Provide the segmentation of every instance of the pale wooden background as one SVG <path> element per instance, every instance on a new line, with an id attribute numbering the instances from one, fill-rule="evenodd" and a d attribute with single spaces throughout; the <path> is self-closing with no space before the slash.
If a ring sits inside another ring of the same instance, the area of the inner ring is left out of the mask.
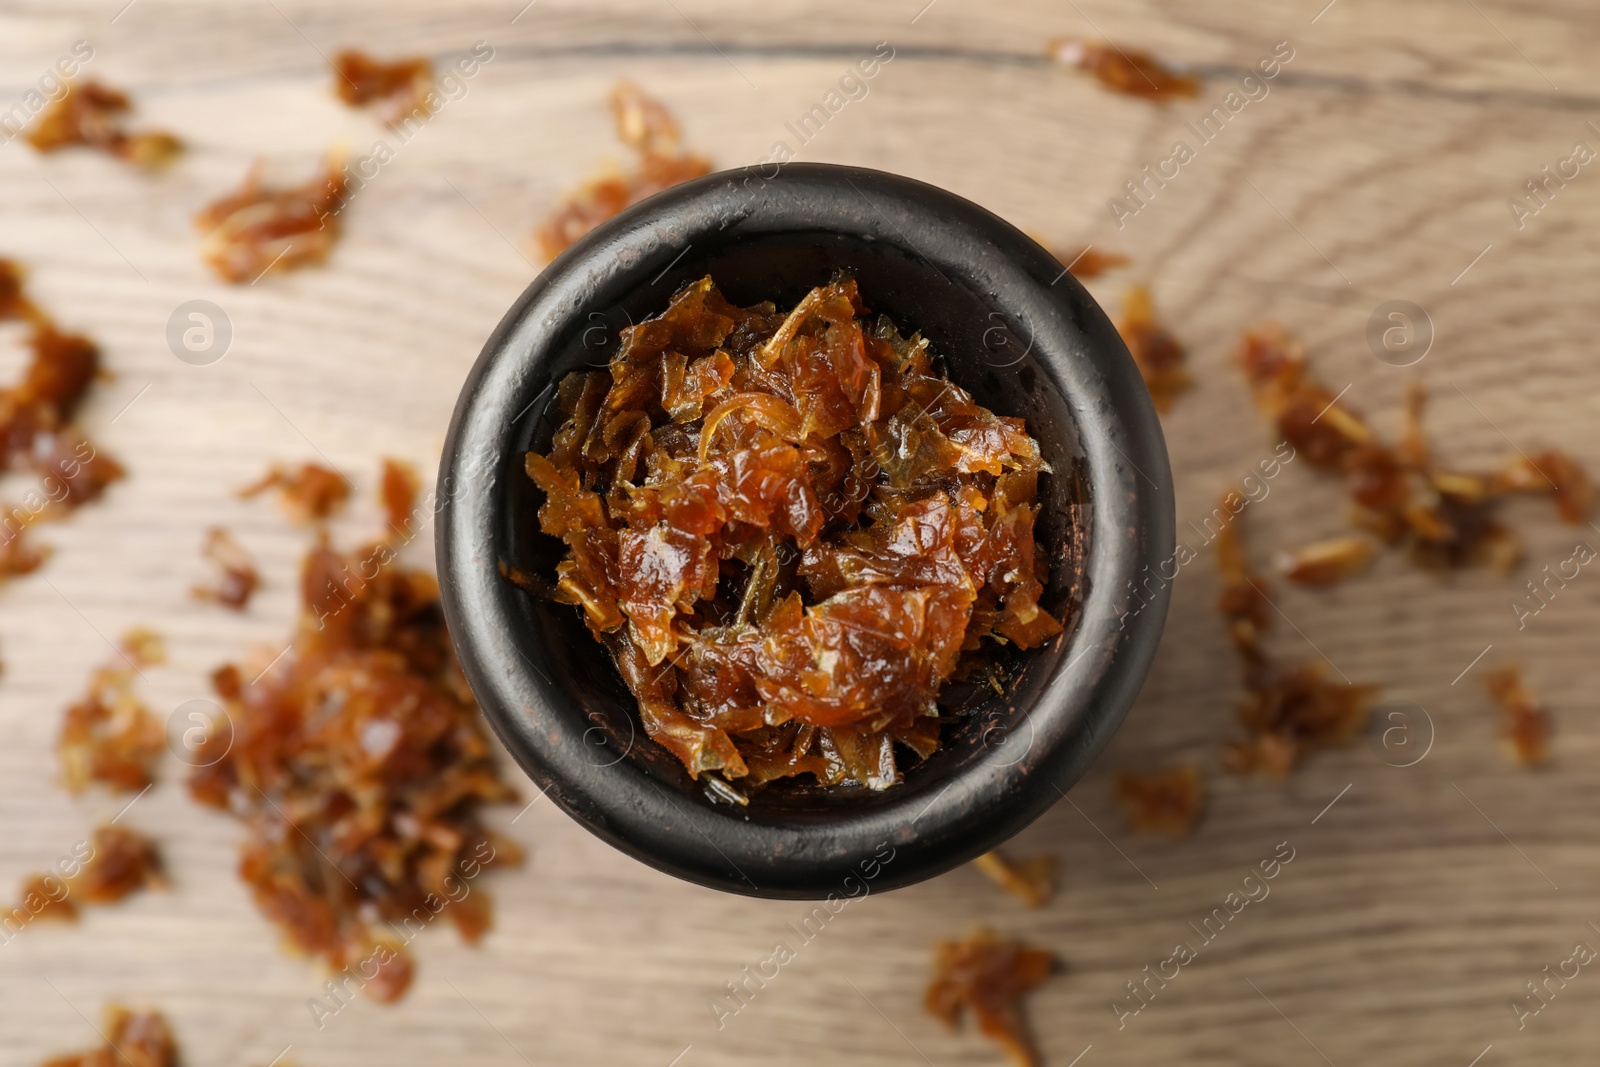
<path id="1" fill-rule="evenodd" d="M 898 56 L 801 156 L 893 169 L 957 190 L 1061 246 L 1091 241 L 1135 256 L 1135 270 L 1094 287 L 1113 304 L 1125 279 L 1143 278 L 1192 353 L 1199 385 L 1167 419 L 1182 525 L 1269 449 L 1228 355 L 1239 328 L 1275 316 L 1309 340 L 1325 378 L 1386 427 L 1413 377 L 1434 389 L 1430 426 L 1443 453 L 1461 462 L 1496 462 L 1517 444 L 1560 443 L 1600 470 L 1593 330 L 1600 178 L 1591 165 L 1519 234 L 1503 201 L 1600 119 L 1600 15 L 1583 0 L 1336 0 L 1265 0 L 771 2 L 552 0 L 452 3 L 165 2 L 8 0 L 0 9 L 0 98 L 8 105 L 80 36 L 98 49 L 90 72 L 137 92 L 142 119 L 177 130 L 194 148 L 167 176 L 148 180 L 93 154 L 40 159 L 18 143 L 0 148 L 0 250 L 34 266 L 33 291 L 68 324 L 101 340 L 115 378 L 94 395 L 88 426 L 133 472 L 104 502 L 47 534 L 58 554 L 43 573 L 0 590 L 0 888 L 51 861 L 121 802 L 62 794 L 51 749 L 60 711 L 123 627 L 146 622 L 169 636 L 172 658 L 143 691 L 161 713 L 203 692 L 209 668 L 288 632 L 292 571 L 306 543 L 268 504 L 229 497 L 270 460 L 328 457 L 368 487 L 385 452 L 432 465 L 457 386 L 492 326 L 535 271 L 518 247 L 557 194 L 617 150 L 602 101 L 614 78 L 633 76 L 681 113 L 689 143 L 730 166 L 754 161 L 861 56 L 888 39 Z M 283 955 L 233 875 L 236 825 L 187 801 L 176 764 L 126 818 L 165 842 L 175 887 L 0 946 L 0 1061 L 21 1065 L 95 1039 L 84 1019 L 115 997 L 168 1010 L 193 1065 L 265 1064 L 286 1047 L 299 1064 L 634 1064 L 997 1062 L 985 1041 L 941 1033 L 919 1010 L 932 939 L 983 921 L 1059 951 L 1069 969 L 1032 1001 L 1049 1063 L 1116 1064 L 1470 1064 L 1579 1062 L 1600 1038 L 1600 978 L 1585 972 L 1520 1033 L 1505 1002 L 1600 921 L 1592 665 L 1600 579 L 1586 572 L 1521 634 L 1507 605 L 1514 585 L 1475 573 L 1440 582 L 1384 557 L 1369 576 L 1331 593 L 1284 590 L 1276 640 L 1287 656 L 1324 651 L 1343 672 L 1427 708 L 1438 736 L 1422 764 L 1396 771 L 1364 747 L 1319 756 L 1284 785 L 1214 776 L 1210 814 L 1191 841 L 1130 839 L 1110 797 L 1114 769 L 1213 758 L 1233 732 L 1234 669 L 1212 607 L 1216 584 L 1209 554 L 1179 577 L 1163 653 L 1130 721 L 1089 777 L 1015 845 L 1061 855 L 1066 888 L 1047 911 L 1027 912 L 970 870 L 853 906 L 720 1033 L 705 1002 L 806 909 L 721 895 L 653 874 L 540 803 L 509 830 L 532 851 L 525 870 L 491 876 L 498 925 L 477 951 L 441 928 L 419 939 L 417 985 L 398 1008 L 359 1004 L 315 1032 L 303 1002 L 318 986 L 311 967 Z M 322 53 L 347 45 L 451 57 L 484 39 L 497 58 L 357 199 L 331 265 L 240 289 L 219 285 L 200 266 L 187 218 L 259 157 L 297 177 L 340 137 L 363 151 L 380 129 L 332 100 Z M 1113 96 L 1037 58 L 1047 37 L 1095 30 L 1210 69 L 1202 99 L 1164 111 Z M 1120 234 L 1104 201 L 1282 38 L 1298 51 L 1284 75 Z M 1120 1034 L 1106 1003 L 1286 839 L 1299 854 L 1271 891 Z M 1481 673 L 1520 660 L 1558 722 L 1554 764 L 1533 774 L 1503 762 Z M 1291 466 L 1249 516 L 1257 556 L 1340 527 L 1337 489 Z M 243 618 L 190 602 L 204 526 L 229 524 L 260 560 L 270 583 Z M 1362 338 L 1371 309 L 1398 296 L 1428 307 L 1440 335 L 1430 357 L 1407 371 L 1377 363 Z M 223 304 L 237 331 L 232 352 L 209 369 L 180 364 L 163 342 L 168 313 L 195 296 Z M 1577 535 L 1533 500 L 1513 508 L 1534 566 L 1567 558 Z M 351 538 L 377 520 L 365 502 L 344 527 Z"/>

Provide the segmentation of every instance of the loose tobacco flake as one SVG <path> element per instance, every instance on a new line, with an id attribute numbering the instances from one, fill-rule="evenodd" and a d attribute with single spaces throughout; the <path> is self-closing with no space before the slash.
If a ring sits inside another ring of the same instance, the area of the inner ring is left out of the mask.
<path id="1" fill-rule="evenodd" d="M 1535 766 L 1547 760 L 1551 722 L 1549 714 L 1522 679 L 1519 666 L 1509 665 L 1491 672 L 1485 679 L 1486 689 L 1501 708 L 1502 736 L 1508 753 L 1515 762 L 1526 767 Z"/>
<path id="2" fill-rule="evenodd" d="M 28 469 L 39 475 L 40 484 L 19 502 L 0 509 L 0 578 L 30 573 L 44 562 L 48 551 L 34 546 L 25 534 L 36 523 L 65 518 L 79 507 L 98 498 L 109 484 L 125 476 L 121 466 L 84 439 L 73 423 L 94 381 L 102 374 L 98 349 L 88 338 L 62 332 L 51 318 L 25 294 L 22 268 L 14 262 L 0 258 L 0 321 L 19 321 L 28 324 L 30 359 L 17 383 L 0 389 L 0 472 Z"/>
<path id="3" fill-rule="evenodd" d="M 102 905 L 117 902 L 143 888 L 163 888 L 167 885 L 159 852 L 154 842 L 143 834 L 130 828 L 108 824 L 96 828 L 91 837 L 84 860 L 69 878 L 53 874 L 33 874 L 23 881 L 17 914 L 25 909 L 35 918 L 77 921 L 79 903 Z"/>
<path id="4" fill-rule="evenodd" d="M 341 155 L 334 153 L 324 164 L 323 174 L 300 185 L 270 188 L 262 182 L 260 164 L 252 168 L 240 189 L 213 202 L 197 215 L 194 222 L 202 234 L 201 257 L 223 280 L 236 284 L 256 281 L 265 274 L 325 262 L 340 234 L 340 214 L 347 200 L 350 182 Z"/>
<path id="5" fill-rule="evenodd" d="M 540 226 L 535 235 L 544 258 L 551 260 L 597 225 L 656 192 L 709 173 L 712 163 L 705 157 L 690 153 L 681 148 L 679 123 L 666 106 L 629 81 L 621 81 L 612 91 L 610 102 L 618 138 L 637 155 L 634 168 L 626 173 L 608 173 L 592 179 L 571 194 Z"/>
<path id="6" fill-rule="evenodd" d="M 302 524 L 326 520 L 338 512 L 350 498 L 351 488 L 344 476 L 333 469 L 312 463 L 303 463 L 297 469 L 275 464 L 264 477 L 238 491 L 240 498 L 248 499 L 274 488 L 278 490 L 281 503 L 292 521 Z"/>
<path id="7" fill-rule="evenodd" d="M 392 127 L 415 115 L 426 116 L 430 113 L 423 102 L 435 85 L 432 61 L 422 57 L 384 62 L 358 50 L 346 50 L 337 54 L 332 61 L 335 93 L 344 103 L 357 108 L 381 102 L 387 103 L 381 114 L 383 123 Z"/>
<path id="8" fill-rule="evenodd" d="M 102 783 L 117 792 L 138 792 L 153 783 L 155 766 L 167 746 L 163 725 L 132 692 L 139 667 L 160 661 L 159 641 L 153 643 L 149 631 L 133 630 L 125 636 L 117 657 L 91 673 L 85 696 L 67 708 L 57 744 L 65 786 L 75 794 L 82 793 L 93 783 Z"/>
<path id="9" fill-rule="evenodd" d="M 664 313 L 627 330 L 609 372 L 575 373 L 561 383 L 557 400 L 565 418 L 547 455 L 527 454 L 526 472 L 546 494 L 538 516 L 543 532 L 564 540 L 569 554 L 556 570 L 558 600 L 578 606 L 637 699 L 645 729 L 696 777 L 713 771 L 751 786 L 809 772 L 824 786 L 853 781 L 881 790 L 901 780 L 896 745 L 924 759 L 939 744 L 938 696 L 945 682 L 1001 642 L 1032 649 L 1062 631 L 1061 623 L 1039 605 L 1048 575 L 1034 540 L 1038 476 L 1048 470 L 1022 419 L 996 416 L 933 370 L 926 340 L 904 337 L 885 319 L 868 319 L 852 279 L 815 288 L 787 315 L 766 304 L 741 309 L 725 302 L 709 277 L 680 289 Z"/>
<path id="10" fill-rule="evenodd" d="M 1204 808 L 1205 784 L 1200 768 L 1193 765 L 1179 765 L 1148 773 L 1119 772 L 1116 778 L 1116 794 L 1133 833 L 1159 833 L 1175 839 L 1186 837 L 1192 832 Z"/>
<path id="11" fill-rule="evenodd" d="M 1055 856 L 1041 855 L 1017 861 L 1011 860 L 998 850 L 993 850 L 978 857 L 973 863 L 983 873 L 1003 889 L 1034 909 L 1047 905 L 1055 893 L 1058 862 Z"/>
<path id="12" fill-rule="evenodd" d="M 1184 347 L 1156 320 L 1149 290 L 1144 286 L 1134 286 L 1125 295 L 1122 315 L 1117 324 L 1117 329 L 1139 369 L 1158 412 L 1163 414 L 1169 411 L 1178 394 L 1190 388 L 1193 382 L 1184 365 L 1187 357 Z"/>
<path id="13" fill-rule="evenodd" d="M 953 1030 L 969 1010 L 982 1033 L 999 1044 L 1015 1067 L 1037 1067 L 1040 1061 L 1027 1032 L 1021 1009 L 1023 999 L 1043 984 L 1058 967 L 1053 953 L 1018 942 L 999 939 L 990 929 L 978 928 L 964 940 L 940 942 L 935 949 L 934 976 L 925 994 L 924 1009 Z"/>
<path id="14" fill-rule="evenodd" d="M 1111 91 L 1155 102 L 1163 102 L 1176 97 L 1193 97 L 1198 95 L 1201 81 L 1197 75 L 1179 73 L 1149 53 L 1104 42 L 1096 42 L 1073 37 L 1064 37 L 1050 41 L 1046 54 L 1059 63 L 1086 71 Z"/>
<path id="15" fill-rule="evenodd" d="M 202 549 L 202 555 L 217 566 L 220 576 L 214 585 L 193 587 L 192 594 L 196 599 L 212 601 L 235 611 L 243 612 L 260 583 L 260 575 L 250 554 L 227 530 L 221 527 L 210 527 Z"/>
<path id="16" fill-rule="evenodd" d="M 43 1062 L 42 1067 L 179 1067 L 178 1048 L 169 1024 L 163 1014 L 155 1010 L 134 1011 L 117 1004 L 107 1006 L 99 1030 L 105 1043 L 98 1047 L 81 1053 L 52 1058 Z"/>
<path id="17" fill-rule="evenodd" d="M 175 159 L 183 150 L 182 142 L 172 134 L 160 131 L 129 133 L 123 127 L 123 120 L 133 108 L 128 94 L 91 80 L 76 85 L 68 84 L 65 94 L 51 105 L 25 135 L 29 143 L 42 154 L 73 146 L 92 147 L 120 159 L 151 169 L 160 168 Z"/>
<path id="18" fill-rule="evenodd" d="M 1316 587 L 1331 586 L 1365 571 L 1377 550 L 1369 539 L 1357 536 L 1343 536 L 1304 546 L 1284 554 L 1280 565 L 1286 578 L 1299 584 Z"/>

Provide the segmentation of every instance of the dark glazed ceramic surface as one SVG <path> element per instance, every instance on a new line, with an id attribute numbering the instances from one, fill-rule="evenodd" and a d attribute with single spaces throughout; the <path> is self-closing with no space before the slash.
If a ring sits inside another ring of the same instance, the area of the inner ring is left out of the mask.
<path id="1" fill-rule="evenodd" d="M 885 173 L 815 163 L 723 172 L 665 191 L 596 229 L 553 263 L 525 292 L 489 340 L 459 397 L 442 461 L 437 554 L 448 623 L 473 692 L 508 750 L 555 803 L 613 845 L 664 871 L 710 887 L 761 896 L 813 898 L 898 887 L 944 872 L 995 846 L 1061 799 L 1120 725 L 1154 657 L 1167 605 L 1165 583 L 1140 581 L 1173 558 L 1172 484 L 1160 428 L 1139 374 L 1103 311 L 1055 259 L 1018 230 L 973 203 L 928 185 Z M 502 564 L 550 575 L 563 546 L 539 532 L 535 511 L 542 496 L 521 471 L 524 452 L 547 447 L 558 420 L 553 385 L 574 369 L 604 367 L 622 328 L 661 311 L 678 286 L 709 273 L 735 304 L 772 300 L 786 308 L 841 267 L 853 270 L 867 308 L 927 337 L 954 381 L 999 414 L 1024 416 L 1055 473 L 1042 479 L 1039 537 L 1053 574 L 1043 604 L 1068 622 L 1065 634 L 1018 658 L 1012 685 L 946 732 L 943 748 L 888 791 L 826 791 L 789 782 L 758 791 L 747 808 L 713 802 L 673 757 L 644 737 L 632 697 L 575 608 L 539 600 L 501 576 Z"/>

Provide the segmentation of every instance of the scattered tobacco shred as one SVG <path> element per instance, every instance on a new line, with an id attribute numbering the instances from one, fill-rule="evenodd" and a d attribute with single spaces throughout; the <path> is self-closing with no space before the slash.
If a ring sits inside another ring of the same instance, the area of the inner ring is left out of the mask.
<path id="1" fill-rule="evenodd" d="M 1119 253 L 1098 251 L 1092 246 L 1084 246 L 1070 252 L 1056 252 L 1056 257 L 1073 276 L 1081 280 L 1090 280 L 1101 276 L 1111 270 L 1130 265 L 1132 261 L 1128 256 Z"/>
<path id="2" fill-rule="evenodd" d="M 253 282 L 265 274 L 325 262 L 340 234 L 340 213 L 346 202 L 349 182 L 342 158 L 336 153 L 325 162 L 323 173 L 301 185 L 275 188 L 262 185 L 260 164 L 252 168 L 240 189 L 211 203 L 196 216 L 195 222 L 202 235 L 202 259 L 224 280 L 233 283 Z"/>
<path id="3" fill-rule="evenodd" d="M 19 890 L 19 902 L 5 917 L 8 926 L 13 923 L 20 925 L 37 920 L 75 922 L 78 917 L 78 910 L 70 898 L 70 890 L 63 880 L 51 874 L 32 874 L 24 878 Z"/>
<path id="4" fill-rule="evenodd" d="M 134 630 L 125 635 L 117 657 L 91 673 L 85 696 L 67 708 L 57 746 L 67 789 L 77 795 L 97 781 L 118 792 L 139 792 L 154 781 L 154 767 L 167 747 L 163 725 L 132 692 L 138 668 L 163 661 L 159 644 L 148 631 Z"/>
<path id="5" fill-rule="evenodd" d="M 77 85 L 68 84 L 66 93 L 49 107 L 25 136 L 29 143 L 41 153 L 49 153 L 71 146 L 89 146 L 120 159 L 153 169 L 169 164 L 183 149 L 182 141 L 170 134 L 159 130 L 128 134 L 122 122 L 133 107 L 126 93 L 108 87 L 91 79 Z"/>
<path id="6" fill-rule="evenodd" d="M 77 431 L 73 421 L 94 382 L 101 372 L 98 348 L 87 338 L 61 332 L 50 317 L 26 296 L 21 266 L 0 258 L 0 321 L 20 321 L 28 324 L 30 359 L 17 383 L 0 389 L 0 472 L 30 469 L 41 482 L 18 503 L 0 506 L 0 578 L 28 574 L 43 564 L 48 551 L 34 546 L 26 533 L 37 522 L 64 519 L 79 507 L 98 498 L 108 485 L 124 476 L 122 466 L 98 450 Z"/>
<path id="7" fill-rule="evenodd" d="M 1047 577 L 1034 543 L 1037 478 L 1048 469 L 1022 419 L 997 417 L 932 369 L 932 355 L 920 335 L 905 340 L 886 318 L 870 320 L 849 277 L 814 289 L 787 315 L 767 304 L 741 309 L 726 302 L 709 277 L 680 289 L 664 313 L 627 330 L 608 372 L 574 373 L 561 382 L 557 401 L 566 417 L 547 456 L 528 453 L 525 469 L 547 496 L 538 514 L 543 532 L 562 538 L 569 554 L 557 569 L 559 600 L 581 606 L 590 631 L 608 648 L 637 700 L 646 731 L 697 777 L 710 771 L 754 785 L 807 772 L 827 786 L 852 780 L 878 790 L 898 782 L 897 744 L 924 759 L 939 746 L 939 690 L 964 664 L 982 664 L 992 641 L 1032 649 L 1063 629 L 1038 603 Z"/>
<path id="8" fill-rule="evenodd" d="M 1366 571 L 1377 550 L 1373 542 L 1362 536 L 1343 536 L 1301 547 L 1284 555 L 1281 567 L 1285 578 L 1303 585 L 1321 587 L 1331 586 Z"/>
<path id="9" fill-rule="evenodd" d="M 1177 73 L 1151 54 L 1105 42 L 1095 42 L 1073 37 L 1064 37 L 1050 41 L 1046 53 L 1057 62 L 1091 73 L 1108 90 L 1156 102 L 1163 102 L 1175 97 L 1193 97 L 1198 95 L 1201 81 L 1197 75 Z"/>
<path id="10" fill-rule="evenodd" d="M 99 1030 L 105 1044 L 92 1050 L 81 1053 L 51 1058 L 43 1063 L 42 1067 L 178 1067 L 179 1057 L 177 1045 L 169 1024 L 163 1015 L 157 1010 L 134 1011 L 113 1003 L 107 1007 Z"/>
<path id="11" fill-rule="evenodd" d="M 361 107 L 380 102 L 388 102 L 381 116 L 386 125 L 395 126 L 405 119 L 420 112 L 425 117 L 428 113 L 422 102 L 435 85 L 432 64 L 426 57 L 398 60 L 386 63 L 358 50 L 345 50 L 336 55 L 332 62 L 335 75 L 334 92 L 345 103 L 353 107 Z"/>
<path id="12" fill-rule="evenodd" d="M 166 884 L 159 852 L 154 842 L 143 834 L 126 827 L 107 825 L 96 828 L 92 836 L 93 855 L 77 877 L 68 881 L 73 893 L 85 903 L 104 904 L 119 901 L 139 889 L 148 887 L 163 888 Z"/>
<path id="13" fill-rule="evenodd" d="M 1410 558 L 1419 566 L 1436 571 L 1483 565 L 1504 573 L 1519 563 L 1523 552 L 1519 537 L 1495 518 L 1498 503 L 1509 491 L 1550 493 L 1564 521 L 1584 522 L 1593 502 L 1593 487 L 1581 467 L 1566 454 L 1552 449 L 1531 457 L 1518 457 L 1497 473 L 1454 472 L 1437 465 L 1420 426 L 1426 395 L 1415 383 L 1408 393 L 1400 444 L 1385 445 L 1363 418 L 1310 375 L 1303 346 L 1274 323 L 1246 332 L 1237 355 L 1261 412 L 1273 421 L 1276 431 L 1316 468 L 1342 476 L 1353 504 L 1353 522 L 1389 545 L 1408 545 Z M 1335 551 L 1333 566 L 1311 566 L 1302 573 L 1314 584 L 1328 584 L 1363 570 L 1362 550 L 1347 545 Z M 1313 548 L 1329 550 L 1333 543 Z"/>
<path id="14" fill-rule="evenodd" d="M 97 828 L 92 835 L 88 855 L 76 874 L 66 879 L 48 874 L 33 874 L 23 882 L 18 913 L 26 907 L 34 919 L 77 920 L 79 904 L 113 904 L 143 887 L 164 888 L 166 883 L 158 850 L 153 841 L 137 831 L 109 824 Z M 40 901 L 43 907 L 34 907 L 34 900 Z"/>
<path id="15" fill-rule="evenodd" d="M 1508 754 L 1521 766 L 1535 766 L 1547 760 L 1551 721 L 1548 713 L 1522 679 L 1519 668 L 1513 664 L 1492 671 L 1485 679 L 1487 691 L 1502 709 L 1502 732 Z"/>
<path id="16" fill-rule="evenodd" d="M 275 464 L 262 479 L 237 491 L 240 497 L 248 499 L 274 488 L 279 491 L 280 500 L 292 520 L 302 524 L 325 520 L 337 513 L 349 499 L 352 490 L 346 478 L 335 470 L 313 463 L 305 463 L 294 469 Z"/>
<path id="17" fill-rule="evenodd" d="M 1496 476 L 1495 487 L 1503 491 L 1551 493 L 1561 518 L 1567 523 L 1576 525 L 1585 522 L 1595 499 L 1594 487 L 1582 467 L 1571 457 L 1557 450 L 1547 450 L 1531 456 L 1519 456 L 1511 460 Z"/>
<path id="18" fill-rule="evenodd" d="M 1027 1033 L 1021 1010 L 1022 999 L 1042 985 L 1058 966 L 1052 953 L 1017 942 L 1001 940 L 991 930 L 979 928 L 962 941 L 939 942 L 936 949 L 933 978 L 925 994 L 924 1009 L 954 1030 L 965 1012 L 970 1011 L 983 1034 L 999 1044 L 1016 1067 L 1036 1067 L 1040 1060 Z"/>
<path id="19" fill-rule="evenodd" d="M 421 481 L 414 467 L 401 461 L 384 458 L 380 482 L 380 498 L 386 515 L 387 527 L 391 534 L 402 537 L 414 536 L 416 501 Z"/>
<path id="20" fill-rule="evenodd" d="M 252 683 L 244 683 L 254 672 L 230 663 L 213 674 L 213 683 L 231 725 L 231 745 L 220 759 L 193 772 L 188 787 L 197 801 L 230 811 L 247 824 L 240 870 L 263 914 L 280 926 L 295 949 L 366 978 L 362 991 L 381 1002 L 398 998 L 411 982 L 412 962 L 391 931 L 446 912 L 464 939 L 475 943 L 490 924 L 489 899 L 482 889 L 459 890 L 483 868 L 520 863 L 518 847 L 488 830 L 479 819 L 483 804 L 514 801 L 516 792 L 499 778 L 480 718 L 449 643 L 434 577 L 395 565 L 392 545 L 381 540 L 347 556 L 330 547 L 324 534 L 302 567 L 303 611 L 289 648 Z"/>
<path id="21" fill-rule="evenodd" d="M 1186 837 L 1192 832 L 1203 810 L 1205 798 L 1205 782 L 1200 768 L 1193 765 L 1179 765 L 1144 774 L 1120 771 L 1116 779 L 1116 793 L 1133 833 L 1159 833 L 1175 839 Z"/>
<path id="22" fill-rule="evenodd" d="M 635 168 L 629 173 L 608 173 L 592 179 L 571 194 L 540 226 L 535 234 L 543 256 L 551 260 L 597 225 L 647 197 L 672 186 L 709 173 L 711 165 L 707 158 L 687 152 L 681 147 L 679 123 L 666 106 L 629 81 L 620 81 L 612 91 L 610 103 L 619 139 L 637 155 Z"/>
<path id="23" fill-rule="evenodd" d="M 250 554 L 227 530 L 221 527 L 212 527 L 208 531 L 202 550 L 202 555 L 217 566 L 220 576 L 216 584 L 209 586 L 195 586 L 191 593 L 196 599 L 212 601 L 235 611 L 244 611 L 260 583 L 260 575 Z"/>
<path id="24" fill-rule="evenodd" d="M 1055 893 L 1058 862 L 1054 856 L 1040 855 L 1017 861 L 1011 860 L 997 849 L 979 856 L 973 864 L 1003 889 L 1017 897 L 1030 907 L 1039 908 L 1047 905 Z"/>
<path id="25" fill-rule="evenodd" d="M 1124 298 L 1123 313 L 1117 324 L 1117 329 L 1139 369 L 1158 412 L 1163 414 L 1169 411 L 1177 395 L 1193 386 L 1192 379 L 1185 368 L 1186 354 L 1184 347 L 1156 321 L 1148 287 L 1136 286 L 1129 289 Z"/>
<path id="26" fill-rule="evenodd" d="M 1273 612 L 1265 580 L 1250 571 L 1236 527 L 1240 510 L 1228 506 L 1239 494 L 1226 494 L 1218 513 L 1226 517 L 1216 539 L 1218 564 L 1224 581 L 1218 605 L 1241 663 L 1246 694 L 1238 712 L 1250 738 L 1230 745 L 1224 753 L 1224 765 L 1235 773 L 1262 770 L 1281 777 L 1285 775 L 1313 748 L 1346 746 L 1364 731 L 1378 689 L 1372 686 L 1327 681 L 1327 664 L 1318 661 L 1283 668 L 1269 658 L 1261 641 Z"/>

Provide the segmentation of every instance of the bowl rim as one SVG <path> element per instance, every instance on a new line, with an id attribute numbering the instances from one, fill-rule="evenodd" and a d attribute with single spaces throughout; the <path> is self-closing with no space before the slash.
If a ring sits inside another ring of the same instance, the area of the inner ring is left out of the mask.
<path id="1" fill-rule="evenodd" d="M 648 865 L 700 885 L 752 896 L 829 900 L 856 896 L 852 883 L 877 891 L 911 884 L 963 864 L 1013 835 L 1066 795 L 1126 717 L 1154 658 L 1167 610 L 1175 536 L 1172 478 L 1160 424 L 1139 372 L 1104 312 L 1061 264 L 1030 237 L 973 202 L 932 185 L 886 172 L 827 164 L 793 163 L 718 172 L 659 193 L 600 225 L 552 262 L 523 292 L 487 341 L 459 394 L 441 458 L 435 543 L 443 606 L 458 658 L 479 705 L 507 750 L 554 803 L 604 840 Z M 1022 756 L 1001 746 L 959 768 L 930 800 L 927 787 L 862 812 L 757 820 L 728 807 L 683 802 L 631 759 L 600 767 L 586 757 L 588 722 L 567 694 L 541 673 L 515 640 L 511 597 L 528 596 L 499 574 L 500 479 L 520 474 L 515 423 L 555 385 L 548 363 L 604 298 L 666 271 L 699 234 L 718 239 L 832 233 L 885 242 L 951 276 L 1011 321 L 1026 321 L 1041 380 L 1060 394 L 1076 421 L 1090 499 L 1081 614 L 1062 638 L 1071 648 L 1022 719 L 1029 736 Z"/>

